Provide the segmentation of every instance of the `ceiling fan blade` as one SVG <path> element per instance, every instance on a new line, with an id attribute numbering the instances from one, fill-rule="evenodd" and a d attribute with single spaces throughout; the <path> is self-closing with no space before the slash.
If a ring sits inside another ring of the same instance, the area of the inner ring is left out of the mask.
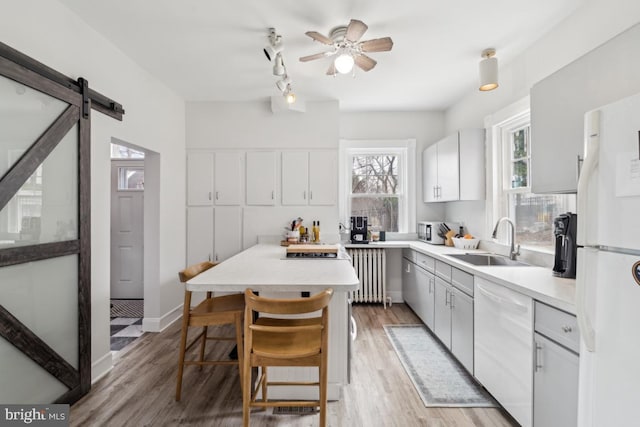
<path id="1" fill-rule="evenodd" d="M 361 21 L 352 19 L 348 25 L 345 38 L 352 42 L 357 42 L 367 30 L 368 26 Z"/>
<path id="2" fill-rule="evenodd" d="M 369 71 L 375 67 L 377 63 L 378 62 L 368 56 L 363 54 L 359 55 L 355 56 L 354 60 L 356 65 L 366 72 L 367 71 Z"/>
<path id="3" fill-rule="evenodd" d="M 316 41 L 320 42 L 327 45 L 331 45 L 333 44 L 333 40 L 315 31 L 307 31 L 305 34 L 310 37 Z"/>
<path id="4" fill-rule="evenodd" d="M 363 52 L 375 52 L 390 51 L 393 46 L 393 40 L 389 37 L 380 38 L 364 41 L 360 43 L 360 47 Z"/>
<path id="5" fill-rule="evenodd" d="M 302 57 L 299 58 L 299 61 L 303 62 L 307 62 L 309 61 L 318 59 L 323 58 L 332 54 L 332 52 L 321 52 L 323 53 L 319 53 Z"/>
<path id="6" fill-rule="evenodd" d="M 327 75 L 331 75 L 335 76 L 337 73 L 337 71 L 335 67 L 334 61 L 331 61 L 331 63 L 326 73 Z"/>

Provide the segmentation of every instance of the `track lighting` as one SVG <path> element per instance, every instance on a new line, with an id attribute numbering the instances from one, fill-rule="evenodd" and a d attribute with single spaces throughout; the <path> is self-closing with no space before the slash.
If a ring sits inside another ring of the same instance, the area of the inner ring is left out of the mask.
<path id="1" fill-rule="evenodd" d="M 277 76 L 281 76 L 285 74 L 285 69 L 283 59 L 281 53 L 278 53 L 276 56 L 273 67 L 273 75 Z"/>
<path id="2" fill-rule="evenodd" d="M 289 84 L 283 94 L 288 104 L 292 104 L 295 103 L 296 99 L 296 95 L 295 94 L 292 90 L 291 85 Z"/>
<path id="3" fill-rule="evenodd" d="M 281 36 L 277 35 L 274 28 L 269 28 L 269 45 L 264 48 L 263 51 L 269 61 L 271 61 L 279 55 L 283 51 L 284 47 Z"/>
<path id="4" fill-rule="evenodd" d="M 285 74 L 282 80 L 277 81 L 276 84 L 277 88 L 283 93 L 292 82 L 292 80 L 289 76 Z"/>
<path id="5" fill-rule="evenodd" d="M 489 91 L 498 87 L 498 65 L 497 58 L 495 58 L 496 51 L 492 48 L 484 49 L 481 55 L 484 59 L 479 64 L 480 87 L 479 88 L 480 91 Z"/>

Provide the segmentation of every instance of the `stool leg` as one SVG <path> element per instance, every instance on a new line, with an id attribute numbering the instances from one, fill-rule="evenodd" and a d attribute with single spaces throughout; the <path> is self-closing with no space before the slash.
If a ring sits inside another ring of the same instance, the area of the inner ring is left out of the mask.
<path id="1" fill-rule="evenodd" d="M 326 427 L 326 417 L 327 395 L 327 376 L 326 357 L 323 357 L 319 368 L 320 388 L 319 392 L 320 402 L 320 422 L 319 427 Z"/>
<path id="2" fill-rule="evenodd" d="M 181 391 L 186 345 L 187 339 L 190 309 L 191 293 L 190 291 L 185 291 L 185 295 L 183 309 L 182 327 L 179 354 L 178 371 L 177 375 L 176 394 L 175 400 L 180 402 L 181 396 Z"/>
<path id="3" fill-rule="evenodd" d="M 208 327 L 204 325 L 203 329 L 202 340 L 200 348 L 200 362 L 204 362 L 205 348 L 207 339 Z M 203 364 L 199 365 L 199 370 L 202 370 L 203 366 Z"/>
<path id="4" fill-rule="evenodd" d="M 267 403 L 267 389 L 268 389 L 267 385 L 268 379 L 267 372 L 267 368 L 266 366 L 262 366 L 263 377 L 262 390 L 261 388 L 262 394 L 262 398 L 263 402 Z M 265 406 L 261 409 L 265 411 L 266 411 L 266 406 Z"/>
<path id="5" fill-rule="evenodd" d="M 241 377 L 243 384 L 242 388 L 243 402 L 243 427 L 249 427 L 250 415 L 250 402 L 252 397 L 253 389 L 252 391 L 251 377 L 250 356 L 249 352 L 250 344 L 245 343 L 244 347 L 243 364 L 242 368 L 243 372 Z"/>
<path id="6" fill-rule="evenodd" d="M 241 391 L 244 386 L 243 377 L 244 363 L 243 365 L 244 358 L 243 341 L 242 314 L 236 314 L 235 319 L 236 338 L 237 354 L 239 374 L 240 379 Z"/>

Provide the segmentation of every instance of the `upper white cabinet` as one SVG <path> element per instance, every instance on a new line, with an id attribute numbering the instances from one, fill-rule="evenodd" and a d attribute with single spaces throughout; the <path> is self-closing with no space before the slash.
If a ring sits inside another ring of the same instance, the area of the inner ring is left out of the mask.
<path id="1" fill-rule="evenodd" d="M 640 92 L 640 57 L 629 53 L 636 51 L 640 37 L 640 24 L 638 24 L 532 86 L 530 95 L 531 111 L 531 185 L 533 193 L 565 193 L 576 192 L 579 163 L 578 156 L 584 155 L 584 113 L 627 96 Z"/>
<path id="2" fill-rule="evenodd" d="M 213 204 L 213 163 L 214 154 L 203 152 L 191 152 L 187 154 L 187 204 L 191 206 L 205 206 Z"/>
<path id="3" fill-rule="evenodd" d="M 301 152 L 286 152 L 282 152 L 282 205 L 335 205 L 337 201 L 337 152 L 333 151 Z"/>
<path id="4" fill-rule="evenodd" d="M 481 200 L 485 198 L 484 151 L 484 129 L 471 129 L 460 131 L 441 140 L 425 149 L 423 153 L 423 202 L 440 202 L 460 200 Z"/>
<path id="5" fill-rule="evenodd" d="M 214 180 L 214 200 L 216 205 L 240 205 L 243 199 L 242 184 L 242 153 L 238 152 L 217 152 L 215 155 Z"/>
<path id="6" fill-rule="evenodd" d="M 246 153 L 246 205 L 275 205 L 276 189 L 276 153 L 272 151 L 254 151 Z"/>

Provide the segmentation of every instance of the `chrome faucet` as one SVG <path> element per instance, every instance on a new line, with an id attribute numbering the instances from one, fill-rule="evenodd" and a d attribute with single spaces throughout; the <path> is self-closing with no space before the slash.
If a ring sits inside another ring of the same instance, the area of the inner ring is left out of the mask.
<path id="1" fill-rule="evenodd" d="M 520 253 L 520 245 L 515 246 L 515 224 L 510 218 L 506 217 L 502 217 L 497 221 L 491 237 L 495 239 L 497 235 L 498 228 L 501 222 L 506 221 L 511 226 L 510 243 L 510 249 L 509 258 L 512 260 L 516 260 L 516 258 Z"/>

